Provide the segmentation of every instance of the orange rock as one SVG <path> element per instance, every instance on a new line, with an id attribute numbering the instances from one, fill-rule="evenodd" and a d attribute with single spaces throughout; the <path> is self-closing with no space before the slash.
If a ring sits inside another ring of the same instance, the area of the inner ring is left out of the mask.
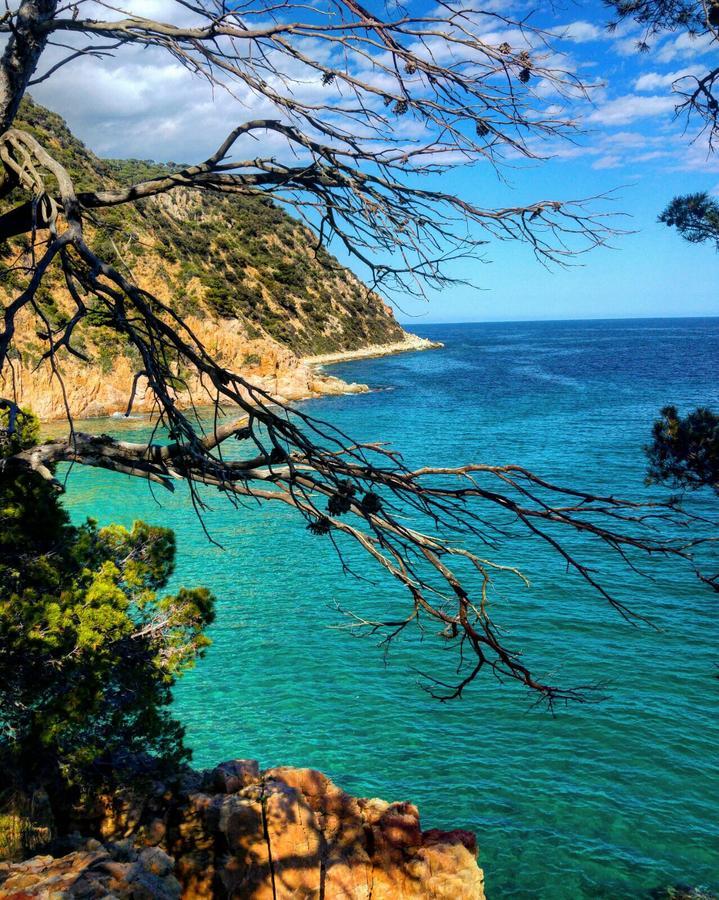
<path id="1" fill-rule="evenodd" d="M 67 417 L 63 389 L 73 418 L 79 419 L 124 414 L 132 389 L 136 364 L 121 353 L 113 358 L 111 371 L 105 371 L 98 365 L 90 365 L 68 355 L 62 360 L 63 385 L 54 377 L 49 363 L 27 365 L 20 360 L 11 372 L 0 375 L 0 396 L 14 396 L 20 405 L 31 409 L 42 420 L 61 420 Z M 346 383 L 337 378 L 325 375 L 270 337 L 250 339 L 240 320 L 222 320 L 189 316 L 186 320 L 189 327 L 220 363 L 246 377 L 253 384 L 276 397 L 290 401 L 316 396 L 367 391 L 367 386 Z M 156 402 L 145 377 L 138 379 L 132 413 L 145 414 L 156 411 Z M 192 398 L 208 396 L 198 376 L 188 375 L 186 388 L 178 391 L 175 398 L 178 408 L 192 407 Z M 20 331 L 30 329 L 30 323 L 21 316 Z"/>
<path id="2" fill-rule="evenodd" d="M 256 783 L 259 779 L 259 766 L 257 761 L 239 759 L 222 763 L 213 770 L 213 786 L 216 791 L 223 793 L 234 793 L 251 784 Z"/>
<path id="3" fill-rule="evenodd" d="M 117 862 L 104 847 L 69 862 L 44 857 L 24 864 L 4 885 L 33 891 L 50 877 L 59 878 L 66 896 L 108 896 L 93 892 L 104 886 L 119 898 L 137 880 L 138 898 L 149 882 L 172 890 L 172 863 L 185 900 L 219 897 L 243 900 L 375 900 L 484 900 L 483 875 L 476 863 L 476 838 L 468 831 L 422 831 L 418 809 L 412 803 L 353 798 L 317 770 L 277 767 L 261 773 L 255 761 L 231 760 L 202 775 L 189 775 L 188 787 L 171 790 L 159 784 L 155 795 L 143 799 L 131 792 L 98 805 L 110 819 L 100 824 L 103 835 L 121 834 L 134 825 L 134 846 L 124 841 L 110 846 L 122 851 Z M 83 872 L 81 882 L 90 893 L 80 895 L 64 877 L 66 869 Z M 159 836 L 160 846 L 148 846 Z"/>

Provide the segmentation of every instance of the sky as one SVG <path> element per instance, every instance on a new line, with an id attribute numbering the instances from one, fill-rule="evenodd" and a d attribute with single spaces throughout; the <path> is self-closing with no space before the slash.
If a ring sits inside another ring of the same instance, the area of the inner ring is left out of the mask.
<path id="1" fill-rule="evenodd" d="M 591 99 L 578 107 L 582 132 L 571 142 L 552 141 L 540 148 L 543 159 L 521 164 L 518 160 L 498 174 L 488 165 L 458 168 L 442 176 L 442 186 L 480 206 L 509 206 L 545 199 L 581 199 L 611 193 L 611 199 L 594 201 L 593 207 L 613 214 L 612 224 L 623 232 L 613 237 L 611 248 L 594 249 L 567 268 L 541 265 L 529 248 L 511 241 L 488 244 L 482 258 L 458 262 L 451 274 L 470 280 L 476 287 L 455 285 L 429 295 L 427 301 L 397 297 L 398 318 L 406 323 L 586 318 L 719 315 L 719 254 L 708 245 L 688 245 L 671 229 L 658 223 L 656 218 L 673 195 L 704 190 L 719 196 L 719 154 L 709 155 L 706 144 L 675 119 L 671 84 L 676 78 L 716 63 L 717 46 L 682 34 L 666 34 L 651 41 L 648 52 L 638 52 L 639 28 L 623 25 L 611 33 L 606 27 L 610 13 L 601 3 L 580 1 L 551 6 L 539 23 L 562 37 L 556 43 L 562 66 L 592 85 Z M 207 158 L 232 126 L 258 113 L 255 100 L 216 92 L 169 57 L 131 49 L 110 60 L 77 60 L 31 90 L 36 99 L 62 115 L 85 144 L 101 156 L 193 161 Z M 144 15 L 161 17 L 177 6 L 169 0 L 139 0 L 133 4 Z M 500 6 L 514 15 L 530 13 L 534 7 L 518 0 Z M 331 247 L 344 262 L 341 248 Z"/>

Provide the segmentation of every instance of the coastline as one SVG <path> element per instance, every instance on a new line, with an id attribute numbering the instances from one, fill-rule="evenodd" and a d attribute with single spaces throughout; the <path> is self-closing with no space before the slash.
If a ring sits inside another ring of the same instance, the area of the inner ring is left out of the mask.
<path id="1" fill-rule="evenodd" d="M 282 403 L 301 401 L 324 397 L 369 392 L 369 385 L 354 382 L 326 373 L 322 367 L 327 364 L 392 355 L 404 352 L 421 351 L 443 347 L 440 343 L 408 333 L 404 340 L 311 357 L 299 357 L 283 348 L 263 348 L 261 361 L 243 376 Z M 111 418 L 123 419 L 133 375 L 128 359 L 121 359 L 111 378 L 99 371 L 72 372 L 66 382 L 69 401 L 73 417 L 77 421 Z M 66 420 L 64 400 L 53 383 L 51 372 L 26 380 L 20 372 L 21 402 L 34 409 L 43 423 Z M 133 411 L 140 419 L 153 414 L 155 403 L 142 378 L 139 383 Z M 191 394 L 202 386 L 194 383 L 189 390 L 180 393 L 176 398 L 177 408 L 186 409 L 192 407 Z M 246 350 L 256 348 L 246 346 L 241 349 L 246 359 Z M 233 354 L 237 359 L 240 350 Z"/>
<path id="2" fill-rule="evenodd" d="M 420 351 L 443 348 L 444 344 L 409 333 L 407 333 L 405 338 L 401 341 L 386 344 L 374 345 L 349 351 L 340 351 L 327 354 L 301 358 L 303 363 L 311 366 L 318 367 L 330 364 L 393 355 L 405 352 Z"/>

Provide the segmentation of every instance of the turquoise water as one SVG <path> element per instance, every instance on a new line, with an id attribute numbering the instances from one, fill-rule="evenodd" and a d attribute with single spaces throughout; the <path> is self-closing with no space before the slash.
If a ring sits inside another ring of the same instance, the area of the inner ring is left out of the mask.
<path id="1" fill-rule="evenodd" d="M 564 684 L 604 681 L 607 698 L 602 704 L 559 708 L 556 717 L 531 706 L 523 691 L 482 677 L 459 703 L 438 704 L 419 688 L 415 672 L 436 662 L 434 641 L 405 640 L 385 658 L 372 642 L 335 627 L 344 621 L 331 604 L 363 610 L 396 601 L 399 588 L 343 577 L 328 542 L 309 535 L 288 510 L 232 510 L 217 498 L 206 522 L 225 550 L 207 544 L 184 492 L 155 500 L 143 484 L 120 476 L 73 469 L 66 498 L 74 516 L 129 523 L 137 516 L 175 528 L 178 538 L 177 583 L 208 585 L 220 600 L 207 658 L 178 686 L 175 703 L 200 766 L 238 755 L 258 758 L 264 766 L 281 763 L 319 767 L 352 793 L 416 801 L 425 827 L 467 827 L 477 831 L 489 898 L 641 897 L 658 884 L 682 882 L 719 889 L 719 682 L 717 678 L 717 596 L 701 586 L 690 572 L 659 563 L 649 567 L 654 581 L 630 576 L 616 558 L 596 557 L 620 596 L 654 620 L 658 630 L 626 624 L 544 548 L 525 538 L 504 545 L 495 558 L 520 563 L 532 582 L 530 589 L 503 588 L 493 611 L 539 674 L 550 670 Z M 391 440 L 413 463 L 518 462 L 550 477 L 618 494 L 644 495 L 642 446 L 658 408 L 670 401 L 684 408 L 699 404 L 719 405 L 719 319 L 425 326 L 414 330 L 445 342 L 444 350 L 334 366 L 333 373 L 383 389 L 371 394 L 313 401 L 308 409 L 360 437 Z M 697 510 L 712 505 L 709 498 L 694 500 Z"/>

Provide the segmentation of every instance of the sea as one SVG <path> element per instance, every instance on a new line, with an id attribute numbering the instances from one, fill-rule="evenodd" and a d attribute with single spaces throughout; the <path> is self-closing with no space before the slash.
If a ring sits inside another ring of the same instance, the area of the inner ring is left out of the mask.
<path id="1" fill-rule="evenodd" d="M 310 534 L 290 510 L 256 507 L 235 508 L 212 494 L 203 522 L 215 543 L 210 544 L 183 488 L 168 496 L 124 476 L 76 467 L 70 473 L 65 501 L 77 522 L 89 515 L 104 523 L 142 519 L 174 528 L 179 552 L 172 587 L 206 585 L 219 601 L 209 653 L 175 688 L 174 712 L 184 724 L 197 767 L 236 757 L 321 769 L 352 794 L 413 801 L 419 807 L 423 828 L 468 828 L 477 833 L 488 898 L 642 898 L 661 888 L 682 884 L 719 892 L 719 598 L 682 562 L 648 558 L 636 574 L 611 550 L 574 543 L 617 597 L 650 621 L 636 624 L 622 618 L 548 547 L 519 531 L 483 554 L 502 564 L 520 566 L 530 585 L 503 579 L 492 595 L 492 617 L 535 672 L 563 685 L 599 685 L 600 702 L 559 704 L 552 713 L 517 685 L 482 674 L 458 701 L 440 702 L 426 692 L 422 674 L 448 662 L 434 631 L 412 633 L 385 652 L 374 638 L 355 634 L 343 609 L 361 612 L 401 606 L 403 592 L 360 558 L 352 559 L 355 575 L 345 574 L 330 541 Z M 388 441 L 411 464 L 518 463 L 547 478 L 613 496 L 661 499 L 668 490 L 646 485 L 644 447 L 660 408 L 670 402 L 684 412 L 701 405 L 719 408 L 719 318 L 418 325 L 410 330 L 444 344 L 444 348 L 329 366 L 330 373 L 372 386 L 371 393 L 311 400 L 302 409 L 337 425 L 355 438 Z M 719 497 L 706 490 L 687 497 L 688 510 L 719 519 Z M 145 426 L 108 420 L 93 427 L 124 432 Z"/>

